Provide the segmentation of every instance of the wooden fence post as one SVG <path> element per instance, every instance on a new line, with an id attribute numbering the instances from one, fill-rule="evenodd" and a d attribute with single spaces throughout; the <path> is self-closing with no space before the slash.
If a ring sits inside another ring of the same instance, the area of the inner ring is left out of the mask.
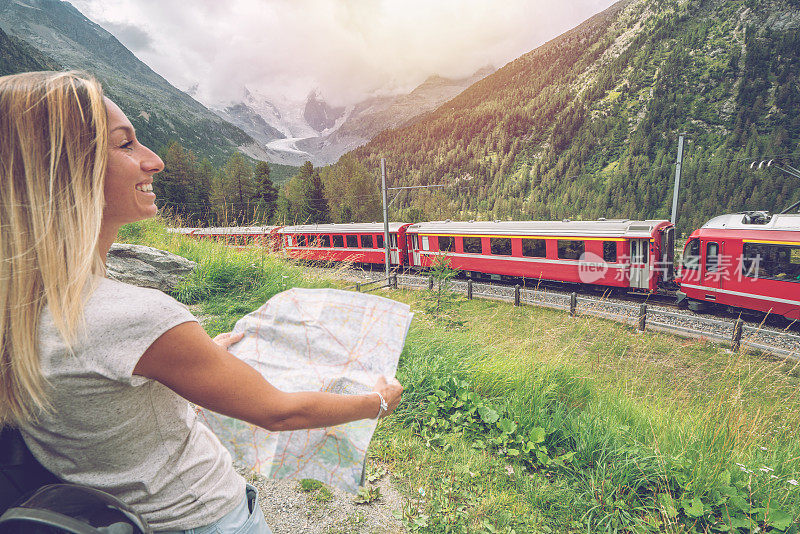
<path id="1" fill-rule="evenodd" d="M 576 313 L 577 301 L 577 293 L 573 292 L 570 297 L 570 309 L 569 313 L 570 317 L 575 317 Z"/>
<path id="2" fill-rule="evenodd" d="M 514 302 L 515 306 L 520 306 L 520 287 L 517 283 L 517 285 L 515 285 L 515 293 Z"/>
<path id="3" fill-rule="evenodd" d="M 641 304 L 639 312 L 638 321 L 638 329 L 640 332 L 644 332 L 646 327 L 647 304 Z"/>
<path id="4" fill-rule="evenodd" d="M 391 288 L 396 289 L 397 289 L 397 276 L 395 273 L 391 278 L 390 280 Z"/>
<path id="5" fill-rule="evenodd" d="M 741 340 L 743 328 L 743 322 L 741 318 L 737 318 L 736 322 L 735 322 L 733 331 L 732 344 L 731 348 L 733 352 L 738 352 L 741 347 Z"/>
<path id="6" fill-rule="evenodd" d="M 357 292 L 361 292 L 361 285 L 362 284 L 358 283 L 356 285 L 356 290 Z"/>
<path id="7" fill-rule="evenodd" d="M 470 300 L 473 298 L 473 283 L 471 279 L 467 279 L 467 299 Z"/>
<path id="8" fill-rule="evenodd" d="M 428 288 L 429 290 L 433 290 L 434 282 L 433 276 L 431 275 L 428 280 Z"/>

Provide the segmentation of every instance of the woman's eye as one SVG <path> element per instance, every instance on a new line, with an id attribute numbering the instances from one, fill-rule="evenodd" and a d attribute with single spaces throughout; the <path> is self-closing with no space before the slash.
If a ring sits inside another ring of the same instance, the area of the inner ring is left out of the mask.
<path id="1" fill-rule="evenodd" d="M 132 141 L 128 141 L 126 142 L 119 147 L 126 150 L 131 150 L 133 147 L 133 143 Z"/>

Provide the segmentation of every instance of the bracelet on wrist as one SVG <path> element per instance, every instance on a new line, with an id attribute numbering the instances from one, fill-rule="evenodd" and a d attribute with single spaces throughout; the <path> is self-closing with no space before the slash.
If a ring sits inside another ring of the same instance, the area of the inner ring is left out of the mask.
<path id="1" fill-rule="evenodd" d="M 376 420 L 381 418 L 382 415 L 388 411 L 388 405 L 381 393 L 377 392 L 378 391 L 374 391 L 370 393 L 373 393 L 379 396 L 380 402 L 379 410 L 377 415 L 375 418 Z"/>

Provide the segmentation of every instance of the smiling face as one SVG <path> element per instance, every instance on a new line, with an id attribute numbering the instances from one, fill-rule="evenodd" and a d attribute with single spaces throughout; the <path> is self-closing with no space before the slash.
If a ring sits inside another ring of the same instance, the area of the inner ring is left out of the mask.
<path id="1" fill-rule="evenodd" d="M 105 203 L 103 218 L 103 227 L 115 230 L 124 224 L 156 216 L 155 196 L 152 192 L 153 175 L 163 170 L 164 164 L 160 158 L 136 139 L 135 132 L 132 125 L 120 108 L 110 100 L 106 98 L 109 137 L 108 142 L 108 157 L 104 191 Z"/>

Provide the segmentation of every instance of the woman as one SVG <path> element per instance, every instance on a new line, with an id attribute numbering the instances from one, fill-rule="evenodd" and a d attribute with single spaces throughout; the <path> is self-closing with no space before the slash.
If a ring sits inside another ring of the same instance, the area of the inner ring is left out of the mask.
<path id="1" fill-rule="evenodd" d="M 273 430 L 323 427 L 392 413 L 403 392 L 399 382 L 380 380 L 371 394 L 344 396 L 318 392 L 287 393 L 277 390 L 256 372 L 224 349 L 239 339 L 227 334 L 212 340 L 184 307 L 163 293 L 103 279 L 105 257 L 121 225 L 156 215 L 153 176 L 164 168 L 161 158 L 138 142 L 131 124 L 119 107 L 103 96 L 101 86 L 92 78 L 76 72 L 42 72 L 0 77 L 0 386 L 0 424 L 18 425 L 31 452 L 46 468 L 68 482 L 85 484 L 108 492 L 137 509 L 156 531 L 229 532 L 268 532 L 253 492 L 233 469 L 230 456 L 211 432 L 198 421 L 188 402 Z"/>

